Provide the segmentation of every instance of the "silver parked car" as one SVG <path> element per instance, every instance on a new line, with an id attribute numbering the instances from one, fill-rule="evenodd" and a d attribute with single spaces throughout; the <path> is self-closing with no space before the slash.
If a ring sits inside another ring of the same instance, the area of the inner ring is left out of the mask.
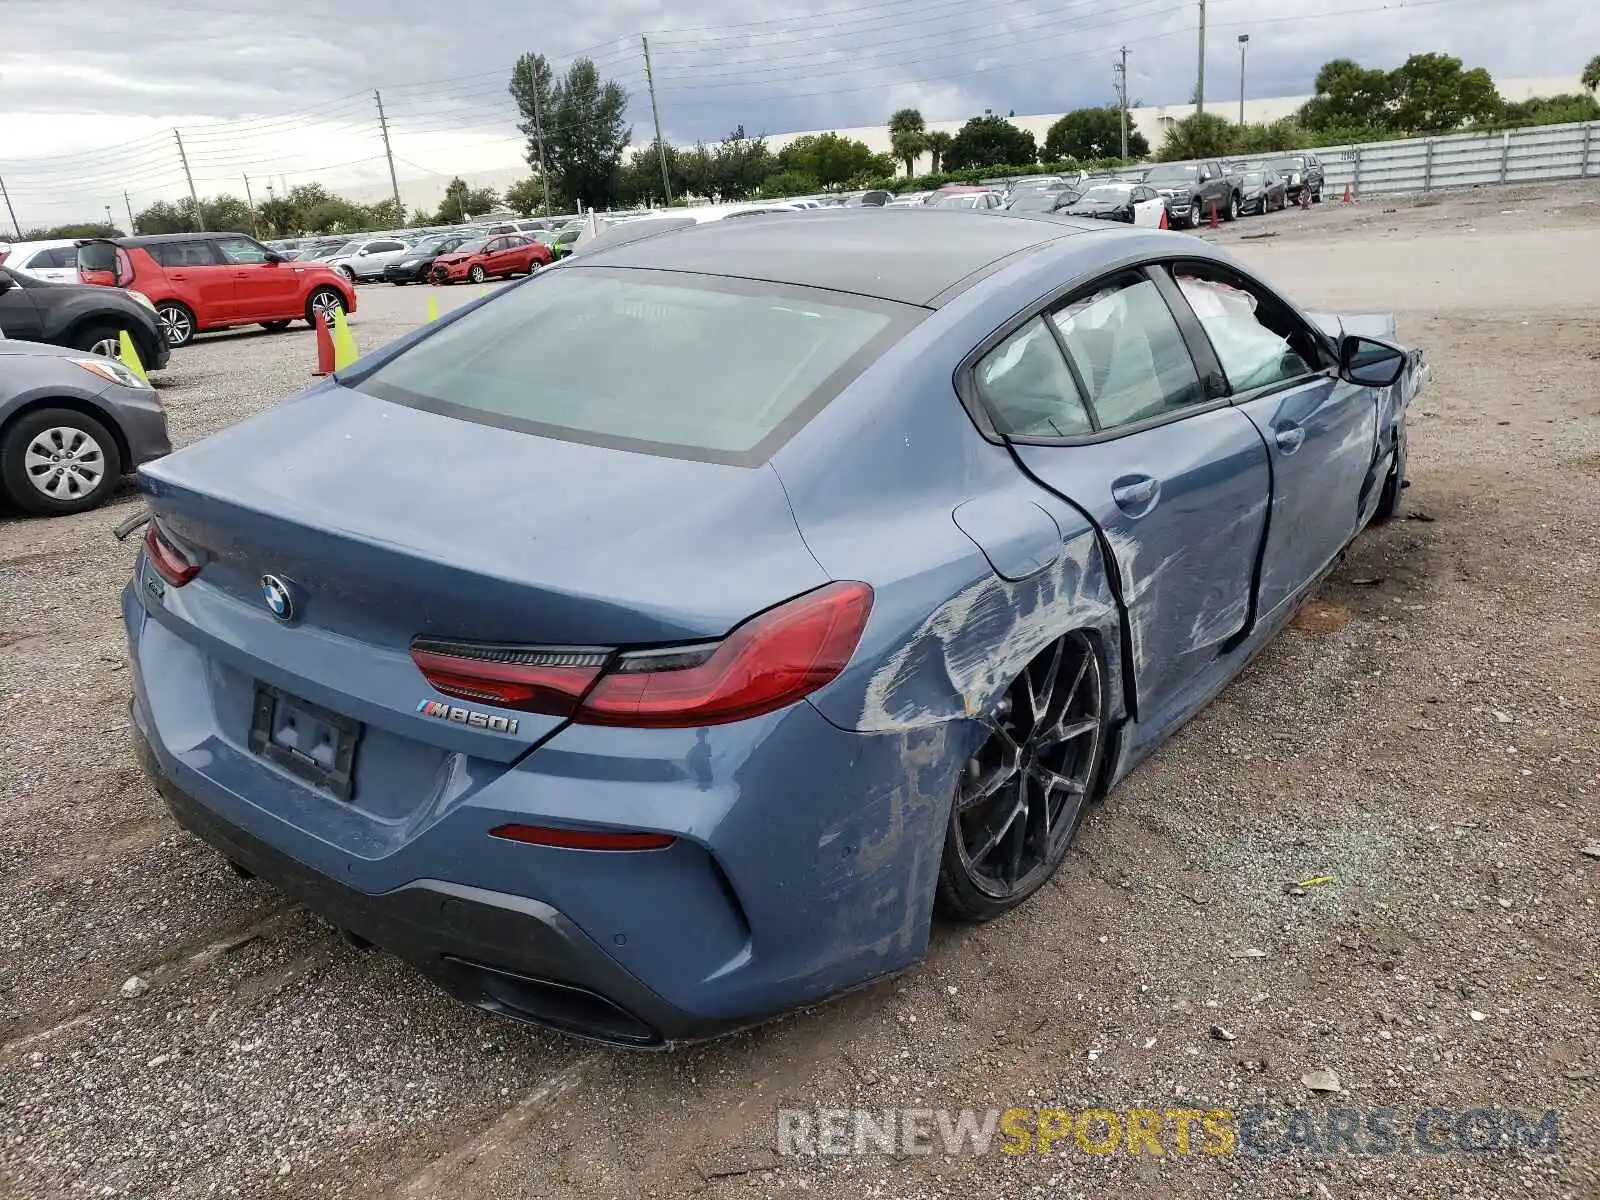
<path id="1" fill-rule="evenodd" d="M 0 338 L 0 497 L 29 513 L 60 516 L 97 507 L 111 495 L 123 475 L 171 450 L 164 410 L 153 388 L 120 361 L 72 348 Z"/>

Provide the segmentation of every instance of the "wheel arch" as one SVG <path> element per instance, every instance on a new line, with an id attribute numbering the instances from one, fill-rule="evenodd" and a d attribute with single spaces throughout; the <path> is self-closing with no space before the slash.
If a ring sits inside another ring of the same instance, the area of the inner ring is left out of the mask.
<path id="1" fill-rule="evenodd" d="M 114 325 L 127 331 L 133 340 L 142 360 L 148 364 L 159 353 L 159 347 L 148 340 L 147 331 L 143 325 L 131 318 L 121 318 L 116 314 L 106 314 L 103 310 L 81 314 L 74 318 L 62 331 L 63 338 L 70 341 L 87 328 L 99 325 L 110 326 Z M 158 325 L 156 336 L 162 336 Z"/>
<path id="2" fill-rule="evenodd" d="M 115 443 L 125 471 L 131 470 L 132 452 L 124 431 L 109 410 L 95 401 L 83 395 L 65 395 L 58 392 L 49 392 L 34 395 L 0 417 L 0 443 L 2 443 L 14 425 L 31 413 L 51 409 L 65 409 L 93 419 L 108 431 Z"/>

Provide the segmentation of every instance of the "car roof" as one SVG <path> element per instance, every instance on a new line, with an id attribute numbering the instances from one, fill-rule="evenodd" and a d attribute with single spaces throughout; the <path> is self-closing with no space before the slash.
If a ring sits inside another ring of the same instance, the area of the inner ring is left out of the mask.
<path id="1" fill-rule="evenodd" d="M 68 247 L 77 245 L 77 239 L 49 239 L 47 240 L 19 241 L 11 243 L 0 243 L 6 246 L 8 253 Z"/>
<path id="2" fill-rule="evenodd" d="M 612 267 L 687 272 L 815 287 L 936 308 L 1015 257 L 1067 237 L 1109 233 L 1109 227 L 1098 221 L 1040 220 L 955 210 L 859 208 L 772 214 L 761 219 L 708 222 L 589 251 L 561 269 Z"/>

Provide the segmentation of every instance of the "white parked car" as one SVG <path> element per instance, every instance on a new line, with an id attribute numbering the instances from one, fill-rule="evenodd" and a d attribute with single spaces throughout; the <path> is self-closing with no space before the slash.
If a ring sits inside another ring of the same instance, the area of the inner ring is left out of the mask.
<path id="1" fill-rule="evenodd" d="M 395 237 L 381 237 L 352 243 L 350 247 L 343 248 L 338 255 L 326 260 L 327 265 L 339 270 L 352 280 L 369 280 L 382 278 L 384 270 L 391 262 L 399 262 L 412 248 L 407 242 Z"/>
<path id="2" fill-rule="evenodd" d="M 80 282 L 77 266 L 77 246 L 74 240 L 51 240 L 47 241 L 20 242 L 13 244 L 4 259 L 5 266 L 10 270 L 49 282 L 72 283 Z"/>

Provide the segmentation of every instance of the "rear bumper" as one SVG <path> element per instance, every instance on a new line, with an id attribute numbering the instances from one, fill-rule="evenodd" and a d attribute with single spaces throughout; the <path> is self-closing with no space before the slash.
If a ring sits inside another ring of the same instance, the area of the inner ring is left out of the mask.
<path id="1" fill-rule="evenodd" d="M 177 785 L 161 766 L 143 726 L 146 720 L 136 699 L 132 704 L 134 748 L 141 765 L 177 822 L 252 876 L 259 877 L 336 926 L 405 960 L 457 999 L 481 1009 L 578 1036 L 625 1046 L 650 1047 L 710 1038 L 749 1024 L 760 1016 L 736 1019 L 700 1017 L 675 1008 L 632 976 L 552 905 L 528 898 L 437 880 L 419 880 L 383 894 L 367 894 L 310 868 L 225 819 Z"/>
<path id="2" fill-rule="evenodd" d="M 703 1039 L 817 1002 L 907 967 L 924 953 L 950 800 L 965 753 L 964 723 L 873 733 L 840 730 L 807 701 L 759 718 L 705 729 L 635 730 L 575 725 L 558 728 L 527 753 L 513 752 L 499 734 L 460 729 L 324 686 L 294 648 L 311 634 L 285 639 L 269 654 L 250 622 L 270 621 L 264 610 L 239 608 L 199 582 L 177 591 L 158 586 L 141 555 L 123 599 L 140 759 L 180 821 L 243 867 L 272 881 L 335 923 L 395 952 L 470 1004 L 583 1036 L 637 1046 Z M 362 722 L 353 796 L 344 800 L 309 786 L 250 750 L 247 733 L 255 680 Z M 678 839 L 668 848 L 646 852 L 591 852 L 521 844 L 488 835 L 507 822 L 664 832 Z"/>

